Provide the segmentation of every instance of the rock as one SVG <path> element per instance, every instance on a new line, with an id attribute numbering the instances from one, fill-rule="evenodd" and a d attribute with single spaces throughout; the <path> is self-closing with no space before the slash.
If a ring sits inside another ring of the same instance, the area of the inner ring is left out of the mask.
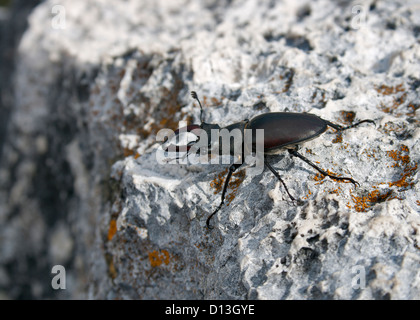
<path id="1" fill-rule="evenodd" d="M 419 135 L 419 13 L 414 4 L 403 1 L 374 2 L 364 7 L 345 2 L 303 1 L 299 2 L 211 1 L 186 3 L 170 1 L 145 2 L 133 1 L 118 2 L 73 0 L 56 7 L 54 1 L 45 1 L 30 14 L 28 29 L 20 42 L 14 86 L 15 102 L 2 154 L 0 199 L 5 203 L 1 210 L 0 284 L 2 297 L 125 299 L 419 299 L 420 275 L 417 267 L 420 260 L 420 207 L 418 175 Z M 302 200 L 298 205 L 290 200 L 280 182 L 268 170 L 256 175 L 251 166 L 240 167 L 228 192 L 227 203 L 213 219 L 214 230 L 205 229 L 207 216 L 219 205 L 221 189 L 228 165 L 158 163 L 157 133 L 162 129 L 177 129 L 180 121 L 199 124 L 200 110 L 188 92 L 195 90 L 204 104 L 204 121 L 223 126 L 270 111 L 309 112 L 343 126 L 365 119 L 375 119 L 376 126 L 367 123 L 339 134 L 332 129 L 301 146 L 300 153 L 334 174 L 354 178 L 360 187 L 326 178 L 302 161 L 285 153 L 269 158 L 295 198 Z M 51 268 L 59 263 L 65 265 L 68 289 L 61 291 L 51 289 Z"/>

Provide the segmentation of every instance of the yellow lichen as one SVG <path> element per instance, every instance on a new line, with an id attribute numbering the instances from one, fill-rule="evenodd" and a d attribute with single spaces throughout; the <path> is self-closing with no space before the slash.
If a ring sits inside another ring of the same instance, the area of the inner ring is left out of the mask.
<path id="1" fill-rule="evenodd" d="M 149 260 L 152 267 L 157 267 L 163 264 L 168 265 L 170 261 L 170 255 L 168 251 L 166 250 L 162 250 L 158 251 L 154 250 L 154 251 L 148 253 Z"/>
<path id="2" fill-rule="evenodd" d="M 410 181 L 411 176 L 415 173 L 418 167 L 417 163 L 413 165 L 410 164 L 409 149 L 406 145 L 401 145 L 399 150 L 391 150 L 386 152 L 389 158 L 395 161 L 388 167 L 395 168 L 402 168 L 402 172 L 400 178 L 394 181 L 388 182 L 382 182 L 379 184 L 388 184 L 389 187 L 405 188 L 412 187 L 414 183 Z M 363 212 L 377 203 L 387 201 L 393 199 L 400 199 L 395 195 L 393 190 L 387 190 L 381 193 L 375 186 L 375 189 L 366 196 L 356 196 L 352 194 L 351 196 L 354 203 L 354 209 L 359 212 Z M 348 207 L 352 207 L 349 204 Z"/>
<path id="3" fill-rule="evenodd" d="M 232 201 L 235 197 L 239 187 L 245 178 L 245 170 L 240 170 L 240 171 L 233 173 L 233 174 L 228 186 L 228 190 L 230 190 L 230 193 L 226 195 L 227 205 L 226 203 L 227 207 Z M 224 185 L 225 179 L 227 175 L 228 169 L 225 169 L 225 170 L 218 174 L 214 180 L 210 183 L 211 188 L 215 189 L 214 194 L 220 193 L 222 190 Z"/>
<path id="4" fill-rule="evenodd" d="M 363 212 L 377 203 L 383 202 L 397 197 L 393 196 L 393 191 L 391 190 L 386 191 L 382 193 L 377 189 L 376 189 L 371 192 L 366 195 L 368 196 L 356 196 L 352 194 L 351 196 L 354 203 L 354 209 L 358 212 Z"/>
<path id="5" fill-rule="evenodd" d="M 336 138 L 332 140 L 332 143 L 342 143 L 343 139 L 342 134 L 340 131 L 339 134 L 338 132 Z"/>
<path id="6" fill-rule="evenodd" d="M 115 219 L 113 219 L 110 221 L 108 233 L 108 238 L 107 236 L 108 241 L 111 241 L 115 234 L 116 234 L 117 230 L 117 223 Z"/>
<path id="7" fill-rule="evenodd" d="M 343 110 L 339 112 L 342 118 L 345 123 L 350 124 L 354 121 L 356 115 L 355 112 L 351 111 L 347 111 Z"/>
<path id="8" fill-rule="evenodd" d="M 391 104 L 389 103 L 386 104 L 381 102 L 379 107 L 383 112 L 393 114 L 398 117 L 403 115 L 403 112 L 396 112 L 397 108 L 406 102 L 407 96 L 408 95 L 404 88 L 402 83 L 393 87 L 391 86 L 382 85 L 375 88 L 377 92 L 385 96 L 393 96 L 392 99 L 393 99 Z M 405 113 L 408 115 L 416 111 L 414 104 L 410 103 L 410 106 L 412 106 L 411 111 Z"/>
<path id="9" fill-rule="evenodd" d="M 383 85 L 380 86 L 375 88 L 377 92 L 383 95 L 388 95 L 395 94 L 399 92 L 404 92 L 403 84 L 402 83 L 394 87 Z"/>
<path id="10" fill-rule="evenodd" d="M 405 145 L 401 145 L 400 150 L 395 150 L 387 151 L 387 155 L 395 161 L 391 166 L 397 168 L 401 167 L 403 170 L 400 179 L 388 183 L 391 188 L 393 186 L 406 188 L 413 186 L 413 182 L 408 181 L 411 177 L 417 171 L 418 165 L 417 163 L 413 165 L 410 164 L 409 148 Z"/>

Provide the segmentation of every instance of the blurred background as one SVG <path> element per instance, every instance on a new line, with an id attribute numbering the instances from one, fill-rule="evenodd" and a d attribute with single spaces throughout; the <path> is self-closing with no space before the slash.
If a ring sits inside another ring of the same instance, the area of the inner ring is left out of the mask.
<path id="1" fill-rule="evenodd" d="M 14 103 L 13 74 L 15 67 L 15 60 L 17 48 L 22 35 L 28 26 L 27 18 L 35 6 L 42 2 L 39 0 L 0 0 L 0 164 L 2 157 L 7 126 L 11 110 Z M 16 274 L 17 265 L 15 261 L 6 263 L 3 261 L 0 270 L 0 299 L 29 299 L 34 298 L 33 292 L 30 288 L 30 284 L 28 280 L 20 277 L 11 278 L 6 274 Z M 41 270 L 37 269 L 37 264 L 31 263 L 34 268 L 34 274 L 44 273 L 47 269 Z M 0 210 L 4 212 L 5 202 L 7 199 L 2 198 L 0 202 Z M 0 186 L 4 189 L 4 179 L 0 179 Z M 2 236 L 0 233 L 0 246 L 4 249 L 2 245 Z M 0 223 L 4 225 L 7 222 L 2 218 Z"/>
<path id="2" fill-rule="evenodd" d="M 23 33 L 28 25 L 27 18 L 32 9 L 42 1 L 40 0 L 0 0 L 0 157 L 4 139 L 5 131 L 8 117 L 13 103 L 13 94 L 11 77 L 14 69 L 14 60 L 16 53 L 16 48 Z"/>

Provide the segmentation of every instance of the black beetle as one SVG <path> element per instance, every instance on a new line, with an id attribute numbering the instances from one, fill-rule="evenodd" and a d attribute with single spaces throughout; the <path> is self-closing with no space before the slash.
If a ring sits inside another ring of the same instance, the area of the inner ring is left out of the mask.
<path id="1" fill-rule="evenodd" d="M 191 95 L 199 103 L 201 111 L 200 116 L 201 125 L 193 124 L 175 131 L 176 136 L 183 130 L 189 132 L 198 129 L 203 129 L 210 137 L 210 131 L 215 129 L 218 130 L 227 129 L 229 132 L 235 129 L 239 129 L 242 133 L 247 129 L 252 130 L 252 135 L 253 151 L 255 151 L 255 136 L 254 132 L 258 129 L 264 129 L 264 155 L 272 155 L 277 153 L 283 149 L 287 149 L 290 155 L 297 157 L 301 159 L 325 176 L 338 180 L 342 180 L 349 181 L 355 185 L 359 184 L 351 178 L 335 176 L 320 168 L 298 152 L 298 144 L 308 141 L 317 137 L 326 131 L 329 126 L 340 132 L 357 126 L 363 123 L 367 122 L 376 124 L 373 120 L 363 120 L 345 127 L 332 123 L 313 114 L 307 113 L 299 113 L 279 112 L 265 113 L 248 120 L 241 121 L 227 126 L 223 128 L 216 124 L 208 124 L 203 121 L 203 109 L 200 101 L 195 91 L 191 91 Z M 207 219 L 206 224 L 209 229 L 211 229 L 210 222 L 211 218 L 219 211 L 224 203 L 227 188 L 232 175 L 243 163 L 243 160 L 239 163 L 235 163 L 230 166 L 223 188 L 220 205 L 216 209 Z M 295 202 L 295 199 L 288 190 L 286 185 L 276 170 L 275 170 L 264 157 L 264 166 L 268 168 L 278 179 L 282 184 L 291 200 Z M 189 153 L 191 146 L 199 140 L 182 147 L 172 146 L 172 150 L 179 151 L 183 150 Z M 169 151 L 170 147 L 167 147 L 165 151 Z"/>

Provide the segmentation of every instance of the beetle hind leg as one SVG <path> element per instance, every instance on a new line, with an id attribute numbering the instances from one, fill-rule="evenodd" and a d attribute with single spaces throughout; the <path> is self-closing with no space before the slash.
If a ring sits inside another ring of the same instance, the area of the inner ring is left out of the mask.
<path id="1" fill-rule="evenodd" d="M 344 127 L 340 125 L 335 124 L 331 122 L 324 120 L 328 126 L 329 126 L 337 130 L 338 131 L 342 131 L 353 128 L 363 123 L 373 123 L 375 126 L 376 124 L 373 120 L 367 119 L 365 119 L 351 125 Z"/>
<path id="2" fill-rule="evenodd" d="M 356 186 L 360 184 L 358 182 L 351 178 L 345 177 L 340 177 L 332 175 L 317 166 L 308 159 L 299 153 L 298 153 L 296 149 L 288 149 L 288 152 L 292 155 L 299 158 L 314 168 L 322 174 L 336 180 L 350 181 L 352 183 Z"/>

